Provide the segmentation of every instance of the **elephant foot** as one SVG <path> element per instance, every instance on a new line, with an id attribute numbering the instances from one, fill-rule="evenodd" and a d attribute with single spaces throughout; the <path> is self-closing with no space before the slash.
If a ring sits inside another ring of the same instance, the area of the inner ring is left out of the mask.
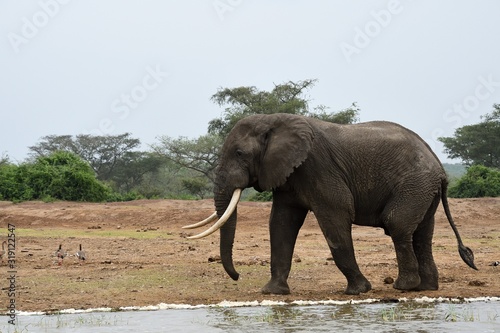
<path id="1" fill-rule="evenodd" d="M 402 290 L 410 291 L 411 290 L 419 290 L 419 288 L 421 284 L 421 280 L 418 274 L 413 275 L 399 276 L 395 282 L 393 286 L 395 289 Z"/>
<path id="2" fill-rule="evenodd" d="M 359 282 L 353 283 L 348 282 L 348 285 L 345 291 L 345 294 L 350 295 L 358 295 L 361 293 L 365 293 L 371 290 L 372 289 L 371 284 L 366 278 L 362 277 Z"/>
<path id="3" fill-rule="evenodd" d="M 432 290 L 438 290 L 439 288 L 439 286 L 438 281 L 422 281 L 418 287 L 415 289 L 419 291 Z"/>
<path id="4" fill-rule="evenodd" d="M 270 294 L 285 295 L 290 294 L 290 289 L 287 283 L 285 282 L 279 282 L 271 280 L 261 289 L 261 293 L 264 294 Z"/>
<path id="5" fill-rule="evenodd" d="M 439 281 L 438 283 L 439 277 L 438 272 L 434 265 L 432 265 L 429 269 L 425 270 L 422 269 L 419 273 L 420 279 L 421 279 L 420 284 L 417 289 L 417 290 L 421 291 L 428 290 L 438 290 L 439 288 Z"/>

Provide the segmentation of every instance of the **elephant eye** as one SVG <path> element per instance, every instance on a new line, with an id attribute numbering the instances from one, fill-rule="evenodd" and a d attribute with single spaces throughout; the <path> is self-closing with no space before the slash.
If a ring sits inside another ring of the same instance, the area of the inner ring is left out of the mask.
<path id="1" fill-rule="evenodd" d="M 237 157 L 241 157 L 244 153 L 241 149 L 237 149 L 236 151 L 236 155 Z"/>

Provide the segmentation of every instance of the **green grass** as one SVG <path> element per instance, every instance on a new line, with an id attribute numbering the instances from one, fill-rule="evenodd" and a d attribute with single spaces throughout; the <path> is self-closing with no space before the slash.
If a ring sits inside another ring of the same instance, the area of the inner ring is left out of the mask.
<path id="1" fill-rule="evenodd" d="M 46 331 L 50 331 L 54 329 L 65 331 L 65 329 L 72 329 L 84 327 L 86 328 L 93 327 L 110 327 L 119 325 L 123 326 L 129 323 L 124 319 L 122 314 L 114 314 L 114 315 L 95 313 L 85 315 L 78 315 L 77 317 L 73 317 L 57 314 L 58 315 L 45 316 L 35 323 L 27 325 L 23 328 L 21 328 L 22 324 L 17 323 L 15 330 L 12 332 L 25 332 Z"/>
<path id="2" fill-rule="evenodd" d="M 445 321 L 452 322 L 479 322 L 485 320 L 489 322 L 496 322 L 500 317 L 499 312 L 492 313 L 494 312 L 478 312 L 474 313 L 473 309 L 464 308 L 466 309 L 458 309 L 454 304 L 450 304 L 450 305 L 445 315 Z"/>
<path id="3" fill-rule="evenodd" d="M 295 320 L 299 320 L 302 318 L 316 317 L 316 315 L 310 315 L 305 311 L 289 306 L 274 306 L 262 308 L 262 311 L 256 311 L 257 313 L 249 315 L 243 315 L 239 313 L 238 309 L 234 308 L 215 308 L 208 310 L 212 312 L 218 313 L 222 319 L 224 323 L 230 323 L 233 325 L 245 325 L 245 323 L 263 323 L 271 325 L 280 325 Z"/>
<path id="4" fill-rule="evenodd" d="M 138 232 L 134 230 L 115 229 L 117 230 L 97 229 L 80 230 L 70 229 L 54 229 L 50 228 L 28 229 L 16 228 L 16 236 L 21 237 L 55 238 L 67 238 L 71 237 L 86 238 L 122 238 L 145 239 L 154 239 L 158 238 L 165 239 L 169 239 L 174 238 L 171 232 L 155 230 L 157 231 Z"/>
<path id="5" fill-rule="evenodd" d="M 176 285 L 187 278 L 181 273 L 183 272 L 154 268 L 156 269 L 132 269 L 120 272 L 120 274 L 108 276 L 102 279 L 87 279 L 83 282 L 75 278 L 70 278 L 62 279 L 57 275 L 41 275 L 36 277 L 36 280 L 30 281 L 31 277 L 25 277 L 26 282 L 35 286 L 38 288 L 55 289 L 54 286 L 62 290 L 76 290 L 79 292 L 86 292 L 93 293 L 97 290 L 103 291 L 108 290 L 122 291 L 134 289 L 150 288 L 159 286 Z"/>
<path id="6" fill-rule="evenodd" d="M 398 305 L 382 309 L 379 314 L 379 318 L 384 322 L 411 321 L 441 320 L 447 322 L 478 322 L 486 320 L 489 322 L 496 322 L 499 317 L 498 313 L 493 313 L 489 312 L 483 313 L 476 312 L 469 308 L 461 308 L 454 304 L 449 304 L 448 307 L 443 316 L 440 315 L 434 304 L 426 304 L 426 305 L 411 303 L 400 303 Z"/>

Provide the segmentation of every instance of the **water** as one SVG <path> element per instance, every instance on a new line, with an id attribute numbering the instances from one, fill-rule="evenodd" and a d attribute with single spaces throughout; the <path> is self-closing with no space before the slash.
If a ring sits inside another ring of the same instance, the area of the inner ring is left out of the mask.
<path id="1" fill-rule="evenodd" d="M 142 311 L 98 312 L 51 315 L 17 315 L 17 326 L 9 325 L 7 316 L 0 316 L 0 332 L 161 332 L 287 332 L 329 332 L 333 331 L 362 332 L 500 332 L 500 298 L 493 301 L 482 301 L 461 303 L 447 302 L 433 302 L 427 303 L 415 302 L 321 305 L 282 305 L 229 307 L 221 306 L 187 309 L 177 309 Z"/>

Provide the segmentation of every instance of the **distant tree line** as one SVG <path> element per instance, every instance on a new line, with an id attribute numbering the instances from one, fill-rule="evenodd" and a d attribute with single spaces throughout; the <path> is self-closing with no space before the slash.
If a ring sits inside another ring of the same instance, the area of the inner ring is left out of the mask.
<path id="1" fill-rule="evenodd" d="M 339 112 L 327 112 L 327 107 L 321 105 L 311 108 L 305 95 L 306 91 L 314 86 L 317 80 L 306 80 L 295 82 L 291 81 L 276 85 L 271 91 L 261 91 L 254 87 L 221 88 L 211 98 L 213 102 L 225 108 L 221 117 L 209 121 L 207 134 L 194 139 L 184 137 L 174 138 L 167 136 L 162 136 L 146 150 L 141 150 L 141 142 L 129 133 L 102 136 L 90 135 L 49 135 L 41 138 L 39 142 L 30 147 L 29 159 L 18 165 L 12 164 L 4 153 L 0 158 L 0 200 L 76 200 L 85 201 L 128 200 L 140 198 L 202 198 L 212 195 L 213 173 L 216 167 L 220 148 L 226 136 L 237 121 L 246 116 L 257 113 L 264 114 L 280 112 L 304 115 L 341 123 L 351 123 L 357 121 L 359 110 L 355 104 L 348 108 Z"/>
<path id="2" fill-rule="evenodd" d="M 212 195 L 214 173 L 219 155 L 219 150 L 225 138 L 237 121 L 251 114 L 267 114 L 279 112 L 302 115 L 337 123 L 348 124 L 359 121 L 359 109 L 355 103 L 343 110 L 331 113 L 325 105 L 311 106 L 305 93 L 315 85 L 317 80 L 291 81 L 276 85 L 269 92 L 252 87 L 220 88 L 210 99 L 224 110 L 220 117 L 209 122 L 206 134 L 196 138 L 162 136 L 146 150 L 141 150 L 141 141 L 128 133 L 113 136 L 77 135 L 47 135 L 30 148 L 29 159 L 18 165 L 11 163 L 7 154 L 0 155 L 0 200 L 24 201 L 29 200 L 114 201 L 144 198 L 180 198 L 185 199 L 204 198 Z M 461 159 L 468 167 L 466 174 L 455 181 L 449 189 L 449 195 L 455 197 L 499 196 L 500 189 L 500 105 L 494 105 L 494 111 L 484 116 L 481 123 L 458 128 L 453 137 L 440 138 L 449 157 Z M 272 200 L 271 192 L 257 193 L 253 192 L 250 199 L 257 200 Z"/>

